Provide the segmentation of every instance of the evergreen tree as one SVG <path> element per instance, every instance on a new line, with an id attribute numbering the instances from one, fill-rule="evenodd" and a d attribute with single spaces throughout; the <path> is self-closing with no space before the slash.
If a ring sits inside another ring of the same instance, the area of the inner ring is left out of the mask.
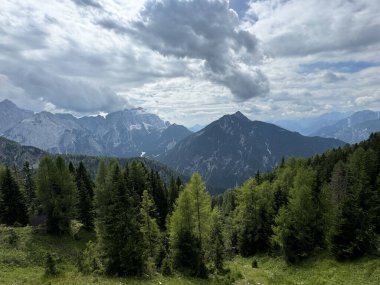
<path id="1" fill-rule="evenodd" d="M 70 160 L 68 167 L 68 169 L 71 175 L 73 175 L 75 178 L 76 172 L 76 170 L 72 162 Z"/>
<path id="2" fill-rule="evenodd" d="M 51 158 L 47 156 L 41 159 L 39 168 L 37 174 L 37 198 L 41 203 L 44 212 L 47 216 L 47 231 L 50 233 L 60 235 L 70 233 L 70 222 L 75 216 L 75 209 L 77 197 L 77 190 L 74 178 L 70 173 L 62 157 L 57 157 L 55 161 Z"/>
<path id="3" fill-rule="evenodd" d="M 377 181 L 372 202 L 371 208 L 372 212 L 371 213 L 373 221 L 374 227 L 375 232 L 379 235 L 380 235 L 380 172 L 377 178 Z"/>
<path id="4" fill-rule="evenodd" d="M 204 253 L 209 247 L 209 224 L 211 199 L 205 188 L 205 184 L 198 173 L 194 173 L 185 189 L 181 192 L 177 201 L 175 209 L 170 219 L 169 225 L 170 245 L 170 251 L 173 257 L 174 265 L 175 268 L 193 276 L 203 277 L 207 276 Z"/>
<path id="5" fill-rule="evenodd" d="M 151 170 L 149 177 L 149 185 L 150 183 L 149 191 L 152 198 L 156 207 L 157 213 L 157 220 L 159 225 L 162 230 L 165 226 L 167 213 L 168 212 L 167 193 L 165 186 L 160 177 L 158 173 L 158 172 Z"/>
<path id="6" fill-rule="evenodd" d="M 333 171 L 331 175 L 331 179 L 329 184 L 330 190 L 331 188 L 332 196 L 333 200 L 336 205 L 340 205 L 342 202 L 344 198 L 347 191 L 348 186 L 348 182 L 347 177 L 345 164 L 341 161 L 339 161 L 334 167 Z"/>
<path id="7" fill-rule="evenodd" d="M 174 177 L 171 177 L 169 184 L 168 193 L 168 203 L 168 214 L 172 213 L 176 199 L 178 198 L 179 192 L 178 186 Z"/>
<path id="8" fill-rule="evenodd" d="M 238 204 L 235 215 L 235 223 L 237 228 L 239 253 L 244 256 L 249 256 L 259 252 L 267 251 L 270 246 L 270 238 L 272 234 L 272 230 L 271 227 L 274 221 L 273 200 L 272 188 L 269 182 L 264 182 L 258 186 L 257 185 L 256 179 L 251 179 L 239 190 L 238 199 Z"/>
<path id="9" fill-rule="evenodd" d="M 308 256 L 314 249 L 318 241 L 316 239 L 317 223 L 317 213 L 315 207 L 315 202 L 313 196 L 313 191 L 316 181 L 316 173 L 311 168 L 299 167 L 296 175 L 294 179 L 294 183 L 289 193 L 289 201 L 287 206 L 280 209 L 279 213 L 276 218 L 276 225 L 274 228 L 274 240 L 281 248 L 287 261 L 291 263 L 295 263 Z"/>
<path id="10" fill-rule="evenodd" d="M 236 191 L 230 190 L 226 190 L 222 195 L 222 196 L 221 215 L 225 217 L 229 215 L 235 210 L 236 206 Z"/>
<path id="11" fill-rule="evenodd" d="M 189 191 L 183 191 L 177 200 L 175 209 L 170 219 L 169 233 L 170 239 L 170 253 L 173 259 L 174 268 L 193 276 L 199 275 L 199 271 L 198 269 L 201 258 L 199 247 L 199 241 L 194 232 L 195 222 L 193 216 L 195 212 L 194 202 Z"/>
<path id="12" fill-rule="evenodd" d="M 128 188 L 128 183 L 126 175 L 121 172 L 120 167 L 116 161 L 112 161 L 107 172 L 102 163 L 99 167 L 96 188 L 96 202 L 97 208 L 96 223 L 96 227 L 98 242 L 98 247 L 104 263 L 105 273 L 109 275 L 128 276 L 140 275 L 144 267 L 142 243 L 142 236 L 137 218 L 138 216 L 138 209 L 133 188 Z M 106 176 L 104 180 L 104 173 Z"/>
<path id="13" fill-rule="evenodd" d="M 78 219 L 84 226 L 85 230 L 91 230 L 93 227 L 93 198 L 94 194 L 93 189 L 93 184 L 91 180 L 83 163 L 81 161 L 76 172 L 76 181 L 78 192 L 78 197 L 79 199 L 77 207 L 78 209 L 77 211 Z"/>
<path id="14" fill-rule="evenodd" d="M 334 231 L 331 237 L 331 241 L 332 251 L 337 259 L 347 259 L 361 256 L 373 250 L 376 246 L 376 239 L 374 231 L 375 226 L 373 216 L 370 214 L 373 213 L 371 205 L 375 193 L 370 182 L 370 173 L 374 167 L 373 154 L 359 147 L 350 157 L 347 165 L 348 177 L 348 188 L 338 214 Z"/>
<path id="15" fill-rule="evenodd" d="M 108 196 L 105 189 L 106 179 L 108 172 L 107 166 L 104 160 L 101 160 L 99 163 L 95 180 L 94 198 L 93 202 L 94 206 L 94 219 L 95 221 L 97 213 L 102 213 L 109 197 Z"/>
<path id="16" fill-rule="evenodd" d="M 219 210 L 216 208 L 214 208 L 211 214 L 210 223 L 210 238 L 211 242 L 208 251 L 208 255 L 210 260 L 212 264 L 212 267 L 216 273 L 220 273 L 223 271 L 224 253 L 224 246 L 223 227 L 221 218 Z"/>
<path id="17" fill-rule="evenodd" d="M 258 169 L 255 176 L 256 183 L 259 185 L 261 182 L 261 178 L 262 180 L 260 172 Z"/>
<path id="18" fill-rule="evenodd" d="M 30 213 L 34 213 L 36 209 L 35 201 L 36 195 L 36 186 L 33 178 L 32 171 L 30 168 L 29 162 L 26 161 L 23 166 L 22 172 L 23 174 L 23 183 L 25 194 L 26 200 L 26 204 L 28 208 Z"/>
<path id="19" fill-rule="evenodd" d="M 140 211 L 141 227 L 140 229 L 143 237 L 143 245 L 142 247 L 144 251 L 143 255 L 145 260 L 150 260 L 154 263 L 157 263 L 159 255 L 161 248 L 161 238 L 160 231 L 155 218 L 154 219 L 155 213 L 155 206 L 153 200 L 146 189 L 143 193 L 141 207 Z"/>
<path id="20" fill-rule="evenodd" d="M 177 176 L 176 182 L 178 193 L 180 191 L 183 186 L 183 183 L 179 176 Z"/>
<path id="21" fill-rule="evenodd" d="M 256 244 L 254 243 L 254 239 L 256 227 L 256 219 L 258 214 L 257 209 L 257 201 L 256 194 L 253 189 L 257 185 L 255 179 L 250 179 L 238 192 L 238 205 L 236 209 L 235 218 L 235 224 L 237 228 L 237 233 L 238 245 L 239 251 L 242 256 L 249 256 L 255 254 L 257 251 Z"/>
<path id="22" fill-rule="evenodd" d="M 195 210 L 195 232 L 200 242 L 200 250 L 203 254 L 205 247 L 209 246 L 208 245 L 209 239 L 208 232 L 209 234 L 209 222 L 211 211 L 211 199 L 209 194 L 206 190 L 206 186 L 199 173 L 194 173 L 191 178 L 185 189 L 191 193 L 192 198 L 194 202 Z"/>
<path id="23" fill-rule="evenodd" d="M 133 161 L 127 165 L 127 173 L 128 181 L 129 185 L 127 186 L 132 189 L 136 199 L 141 199 L 142 194 L 144 190 L 148 187 L 148 173 L 145 167 L 141 162 L 137 161 Z"/>
<path id="24" fill-rule="evenodd" d="M 0 182 L 0 224 L 2 223 L 11 226 L 15 225 L 17 223 L 25 226 L 28 222 L 27 208 L 25 203 L 24 198 L 15 180 L 12 176 L 11 171 L 7 167 Z"/>

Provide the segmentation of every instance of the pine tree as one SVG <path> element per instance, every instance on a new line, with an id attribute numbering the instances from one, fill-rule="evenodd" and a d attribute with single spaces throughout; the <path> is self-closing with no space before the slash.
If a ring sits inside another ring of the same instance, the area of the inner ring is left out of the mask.
<path id="1" fill-rule="evenodd" d="M 28 222 L 27 208 L 25 203 L 24 198 L 15 180 L 12 176 L 11 171 L 7 167 L 0 182 L 0 222 L 7 225 L 12 226 L 17 223 L 25 226 Z"/>
<path id="2" fill-rule="evenodd" d="M 208 255 L 211 262 L 213 268 L 216 273 L 220 273 L 223 271 L 224 253 L 224 246 L 223 227 L 221 218 L 219 210 L 216 208 L 214 208 L 211 214 L 210 229 L 210 240 L 212 241 L 208 250 Z"/>
<path id="3" fill-rule="evenodd" d="M 109 275 L 130 276 L 140 275 L 144 267 L 142 243 L 142 236 L 137 218 L 138 216 L 138 205 L 135 197 L 134 188 L 128 188 L 129 184 L 125 173 L 123 174 L 117 161 L 112 161 L 107 172 L 105 169 L 103 162 L 99 167 L 97 178 L 96 191 L 96 229 L 100 254 L 103 258 L 105 273 Z"/>
<path id="4" fill-rule="evenodd" d="M 207 272 L 205 264 L 205 252 L 209 247 L 209 222 L 211 210 L 211 200 L 209 195 L 206 191 L 205 184 L 198 173 L 194 173 L 189 182 L 181 193 L 177 201 L 175 209 L 170 219 L 169 225 L 170 245 L 170 251 L 173 257 L 174 263 L 174 267 L 190 275 L 194 276 L 203 277 L 207 276 Z"/>
<path id="5" fill-rule="evenodd" d="M 316 236 L 317 227 L 316 223 L 317 219 L 317 213 L 315 207 L 315 202 L 313 196 L 313 191 L 316 181 L 316 173 L 311 168 L 299 167 L 295 176 L 293 186 L 290 190 L 289 195 L 289 202 L 287 206 L 280 209 L 279 213 L 276 218 L 276 225 L 274 229 L 275 236 L 274 237 L 275 242 L 281 247 L 287 261 L 291 263 L 296 263 L 308 256 L 314 249 L 317 243 Z"/>
<path id="6" fill-rule="evenodd" d="M 378 175 L 373 198 L 371 207 L 372 211 L 371 214 L 374 226 L 374 229 L 377 234 L 380 235 L 380 172 L 379 175 Z"/>
<path id="7" fill-rule="evenodd" d="M 348 259 L 361 256 L 373 250 L 376 246 L 376 241 L 374 220 L 372 215 L 373 211 L 371 206 L 375 193 L 370 182 L 370 173 L 374 167 L 373 154 L 359 147 L 349 158 L 347 165 L 348 185 L 349 185 L 340 208 L 335 225 L 334 232 L 331 237 L 331 245 L 332 251 L 337 259 Z"/>
<path id="8" fill-rule="evenodd" d="M 346 172 L 346 168 L 343 162 L 341 161 L 340 161 L 334 166 L 330 181 L 329 186 L 332 192 L 332 197 L 334 201 L 335 204 L 337 205 L 341 204 L 347 191 L 348 185 L 347 175 Z"/>
<path id="9" fill-rule="evenodd" d="M 256 221 L 258 213 L 257 200 L 256 193 L 254 192 L 254 188 L 257 184 L 255 179 L 254 179 L 245 183 L 245 184 L 238 192 L 238 205 L 235 212 L 235 224 L 237 228 L 237 233 L 238 245 L 239 251 L 242 256 L 249 256 L 255 254 L 257 251 L 256 245 L 254 242 L 256 226 Z"/>
<path id="10" fill-rule="evenodd" d="M 261 182 L 261 178 L 262 180 L 260 172 L 258 169 L 255 176 L 256 183 L 259 185 Z"/>
<path id="11" fill-rule="evenodd" d="M 68 169 L 71 175 L 75 176 L 76 172 L 76 170 L 72 162 L 70 160 L 68 167 Z"/>
<path id="12" fill-rule="evenodd" d="M 78 209 L 77 211 L 78 219 L 84 226 L 85 230 L 91 230 L 93 227 L 93 198 L 94 194 L 93 189 L 93 184 L 87 172 L 87 171 L 82 162 L 80 162 L 76 172 L 76 181 L 78 192 L 78 197 L 79 199 L 77 207 Z"/>
<path id="13" fill-rule="evenodd" d="M 145 167 L 141 162 L 137 161 L 133 161 L 127 165 L 127 174 L 129 186 L 133 191 L 137 198 L 141 199 L 142 194 L 144 190 L 148 187 L 148 173 Z"/>
<path id="14" fill-rule="evenodd" d="M 57 157 L 54 162 L 51 157 L 46 156 L 41 159 L 39 168 L 37 174 L 37 199 L 41 202 L 44 212 L 47 216 L 47 231 L 50 233 L 60 235 L 70 233 L 70 222 L 75 216 L 75 209 L 77 197 L 77 190 L 74 178 L 70 173 L 62 157 Z"/>
<path id="15" fill-rule="evenodd" d="M 150 194 L 153 199 L 154 203 L 156 207 L 157 215 L 157 221 L 161 229 L 165 229 L 166 217 L 168 212 L 167 193 L 165 186 L 160 177 L 158 173 L 158 172 L 151 170 L 149 177 L 149 186 L 150 184 L 149 190 Z"/>
<path id="16" fill-rule="evenodd" d="M 206 190 L 206 186 L 199 173 L 194 173 L 186 187 L 186 190 L 190 192 L 194 202 L 195 212 L 195 232 L 200 242 L 201 252 L 203 252 L 209 241 L 208 237 L 209 229 L 209 220 L 211 212 L 211 200 L 210 196 Z"/>
<path id="17" fill-rule="evenodd" d="M 23 183 L 26 199 L 26 204 L 28 208 L 30 213 L 34 213 L 36 209 L 35 201 L 36 195 L 36 186 L 33 178 L 32 171 L 30 168 L 29 162 L 25 162 L 23 166 L 22 172 L 23 174 Z"/>
<path id="18" fill-rule="evenodd" d="M 238 205 L 235 212 L 235 223 L 237 228 L 239 252 L 244 256 L 250 256 L 258 252 L 263 252 L 269 250 L 270 244 L 270 238 L 272 234 L 272 227 L 274 220 L 273 200 L 272 187 L 267 181 L 257 186 L 256 179 L 251 179 L 238 191 Z"/>
<path id="19" fill-rule="evenodd" d="M 176 199 L 178 198 L 179 193 L 177 185 L 175 180 L 174 177 L 171 177 L 169 184 L 168 193 L 167 204 L 168 202 L 168 214 L 172 213 Z"/>
<path id="20" fill-rule="evenodd" d="M 189 191 L 183 191 L 177 200 L 175 209 L 170 219 L 169 227 L 170 245 L 170 253 L 173 259 L 174 268 L 193 276 L 198 276 L 198 266 L 200 258 L 199 241 L 194 232 L 195 223 L 194 218 L 195 209 L 194 202 Z"/>
<path id="21" fill-rule="evenodd" d="M 140 211 L 141 227 L 140 229 L 143 237 L 143 245 L 142 247 L 144 251 L 143 255 L 145 260 L 151 260 L 155 264 L 157 263 L 159 255 L 161 248 L 161 236 L 160 231 L 155 218 L 155 206 L 153 200 L 146 189 L 143 193 L 141 207 Z"/>

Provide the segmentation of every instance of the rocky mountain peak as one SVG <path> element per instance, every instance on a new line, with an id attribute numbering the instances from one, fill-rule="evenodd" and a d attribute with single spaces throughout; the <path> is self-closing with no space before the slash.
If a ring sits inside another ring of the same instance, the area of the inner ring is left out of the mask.
<path id="1" fill-rule="evenodd" d="M 17 106 L 11 101 L 7 99 L 6 99 L 0 102 L 0 104 L 1 107 L 8 107 L 17 108 Z"/>
<path id="2" fill-rule="evenodd" d="M 233 116 L 238 119 L 241 120 L 246 121 L 250 121 L 242 112 L 238 111 L 231 116 Z"/>

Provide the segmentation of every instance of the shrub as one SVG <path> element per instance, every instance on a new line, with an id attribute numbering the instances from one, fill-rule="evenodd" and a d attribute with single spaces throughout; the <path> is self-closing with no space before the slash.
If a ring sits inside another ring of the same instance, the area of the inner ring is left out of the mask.
<path id="1" fill-rule="evenodd" d="M 17 245 L 19 241 L 19 237 L 14 229 L 10 227 L 6 227 L 3 234 L 4 234 L 3 239 L 4 243 L 13 247 L 17 246 Z"/>
<path id="2" fill-rule="evenodd" d="M 258 263 L 256 259 L 253 259 L 252 262 L 251 266 L 253 267 L 251 268 L 258 268 Z"/>
<path id="3" fill-rule="evenodd" d="M 45 275 L 48 276 L 57 276 L 59 273 L 59 271 L 57 267 L 57 262 L 56 257 L 49 253 L 46 254 L 45 267 Z"/>
<path id="4" fill-rule="evenodd" d="M 167 257 L 165 257 L 162 263 L 162 265 L 161 269 L 162 275 L 167 276 L 171 276 L 173 274 L 172 265 L 172 264 L 169 258 Z"/>
<path id="5" fill-rule="evenodd" d="M 96 243 L 95 243 L 91 241 L 89 243 L 88 241 L 86 248 L 78 259 L 78 263 L 77 266 L 79 271 L 85 274 L 101 274 L 105 271 L 104 270 Z"/>
<path id="6" fill-rule="evenodd" d="M 78 236 L 80 232 L 83 227 L 83 224 L 76 220 L 71 220 L 70 225 L 70 233 L 71 237 L 75 240 L 78 240 Z"/>

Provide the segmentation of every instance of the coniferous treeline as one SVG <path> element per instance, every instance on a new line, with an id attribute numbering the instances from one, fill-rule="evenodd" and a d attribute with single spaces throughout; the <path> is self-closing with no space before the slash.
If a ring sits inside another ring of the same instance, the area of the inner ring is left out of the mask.
<path id="1" fill-rule="evenodd" d="M 221 208 L 225 225 L 227 243 L 230 248 L 236 248 L 241 255 L 250 256 L 258 252 L 265 252 L 282 253 L 288 262 L 296 263 L 310 256 L 318 250 L 326 250 L 330 252 L 339 260 L 356 258 L 375 251 L 378 245 L 380 212 L 380 133 L 370 135 L 369 139 L 363 143 L 332 150 L 307 160 L 291 158 L 272 172 L 264 175 L 257 174 L 238 189 L 227 192 L 215 199 L 215 203 Z"/>
<path id="2" fill-rule="evenodd" d="M 195 173 L 185 186 L 178 177 L 165 183 L 158 173 L 147 168 L 141 162 L 133 161 L 124 166 L 115 161 L 99 163 L 96 179 L 92 179 L 81 162 L 76 168 L 59 157 L 43 157 L 35 174 L 26 163 L 21 171 L 4 167 L 0 167 L 0 223 L 11 225 L 27 225 L 29 216 L 42 215 L 46 217 L 46 228 L 48 233 L 58 235 L 70 234 L 75 220 L 86 230 L 96 232 L 96 240 L 88 244 L 78 265 L 82 272 L 104 274 L 115 276 L 133 276 L 160 271 L 165 275 L 177 271 L 190 276 L 205 277 L 211 272 L 224 273 L 224 259 L 235 254 L 249 256 L 264 252 L 283 255 L 289 263 L 297 263 L 319 251 L 328 251 L 340 260 L 356 258 L 374 252 L 377 248 L 380 231 L 380 134 L 375 134 L 363 143 L 330 151 L 307 160 L 290 158 L 271 173 L 262 174 L 258 173 L 241 187 L 212 198 L 199 174 Z"/>

